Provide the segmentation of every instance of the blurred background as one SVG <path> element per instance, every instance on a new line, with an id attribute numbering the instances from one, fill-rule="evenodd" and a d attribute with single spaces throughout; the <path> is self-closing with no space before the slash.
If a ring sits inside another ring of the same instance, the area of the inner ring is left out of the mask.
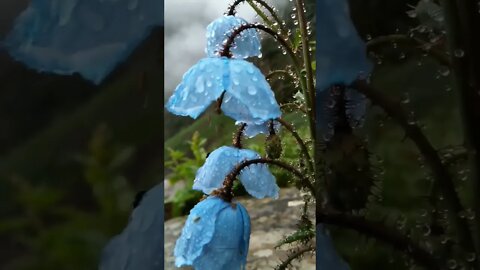
<path id="1" fill-rule="evenodd" d="M 163 27 L 156 27 L 125 61 L 121 64 L 99 85 L 94 85 L 77 74 L 65 76 L 37 72 L 16 61 L 0 46 L 0 269 L 10 270 L 15 269 L 69 269 L 76 270 L 97 269 L 101 249 L 113 235 L 120 233 L 127 223 L 136 193 L 148 189 L 163 180 Z M 0 42 L 4 39 L 13 26 L 15 18 L 26 8 L 30 1 L 5 0 L 0 2 Z M 157 12 L 162 17 L 163 9 Z"/>

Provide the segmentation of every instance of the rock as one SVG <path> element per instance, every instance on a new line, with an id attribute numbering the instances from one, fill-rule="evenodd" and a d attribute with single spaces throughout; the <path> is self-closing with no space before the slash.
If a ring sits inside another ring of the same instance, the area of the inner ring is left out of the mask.
<path id="1" fill-rule="evenodd" d="M 240 198 L 239 202 L 243 204 L 248 211 L 251 219 L 251 227 L 252 231 L 251 235 L 247 267 L 248 270 L 254 270 L 273 269 L 283 260 L 287 257 L 290 246 L 284 246 L 275 250 L 275 246 L 286 236 L 294 232 L 302 210 L 303 204 L 299 203 L 302 199 L 300 192 L 294 188 L 289 188 L 280 190 L 280 196 L 278 200 L 266 199 L 257 200 L 250 197 L 246 198 Z M 176 240 L 179 236 L 183 227 L 186 217 L 179 217 L 165 222 L 165 270 L 181 269 L 174 267 L 174 262 L 173 251 Z M 301 261 L 294 260 L 290 269 L 315 270 L 315 257 L 313 253 L 307 253 Z M 310 207 L 313 213 L 315 205 Z M 183 269 L 192 269 L 190 268 L 180 268 Z"/>

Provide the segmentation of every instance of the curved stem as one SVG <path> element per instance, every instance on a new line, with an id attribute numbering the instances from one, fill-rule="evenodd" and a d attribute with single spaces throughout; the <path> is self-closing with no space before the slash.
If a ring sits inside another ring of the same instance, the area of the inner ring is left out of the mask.
<path id="1" fill-rule="evenodd" d="M 267 73 L 266 79 L 269 79 L 273 77 L 278 75 L 279 76 L 285 75 L 286 76 L 291 77 L 293 79 L 297 79 L 287 71 L 285 70 L 273 70 L 275 71 L 271 71 L 268 75 Z"/>
<path id="2" fill-rule="evenodd" d="M 283 103 L 285 104 L 281 104 L 280 107 L 281 109 L 285 109 L 291 107 L 293 109 L 298 110 L 306 114 L 307 113 L 304 108 L 299 105 L 295 103 Z"/>
<path id="3" fill-rule="evenodd" d="M 434 177 L 441 187 L 447 203 L 449 216 L 451 221 L 454 225 L 459 236 L 459 244 L 469 251 L 474 251 L 474 245 L 467 222 L 457 214 L 464 210 L 457 193 L 453 180 L 448 170 L 442 162 L 440 157 L 435 149 L 421 130 L 419 126 L 409 120 L 407 115 L 400 104 L 391 100 L 380 92 L 372 88 L 364 81 L 359 80 L 353 83 L 352 87 L 358 90 L 366 96 L 375 104 L 381 107 L 390 117 L 398 122 L 404 130 L 407 137 L 413 141 L 424 158 L 427 164 L 430 168 Z"/>
<path id="4" fill-rule="evenodd" d="M 233 197 L 232 188 L 233 190 L 233 183 L 237 178 L 243 169 L 251 165 L 258 164 L 269 164 L 274 165 L 287 171 L 293 174 L 300 179 L 303 185 L 307 187 L 311 192 L 314 197 L 315 195 L 315 190 L 312 184 L 307 177 L 304 176 L 304 174 L 292 166 L 284 162 L 278 160 L 274 160 L 265 158 L 260 158 L 258 159 L 246 160 L 236 166 L 226 177 L 223 183 L 223 187 L 219 190 L 213 192 L 212 194 L 221 197 L 226 201 L 231 201 Z"/>
<path id="5" fill-rule="evenodd" d="M 302 256 L 306 253 L 308 252 L 315 251 L 316 248 L 313 246 L 308 246 L 304 247 L 300 247 L 302 248 L 296 250 L 291 254 L 288 256 L 289 257 L 274 269 L 276 270 L 284 270 L 288 268 L 292 261 Z"/>
<path id="6" fill-rule="evenodd" d="M 281 27 L 283 24 L 283 22 L 271 6 L 263 0 L 251 0 L 249 1 L 255 2 L 259 4 L 265 8 L 271 15 L 276 22 Z M 242 3 L 250 0 L 236 0 L 229 8 L 229 9 L 227 13 L 229 15 L 235 15 L 237 6 Z"/>
<path id="7" fill-rule="evenodd" d="M 371 222 L 362 218 L 334 212 L 322 210 L 316 210 L 316 222 L 317 224 L 321 223 L 333 225 L 353 230 L 366 235 L 385 242 L 389 244 L 400 252 L 405 252 L 411 256 L 418 264 L 428 269 L 435 270 L 444 269 L 444 263 L 440 264 L 435 257 L 420 246 L 404 235 L 399 231 L 385 227 L 385 224 L 379 223 Z"/>
<path id="8" fill-rule="evenodd" d="M 308 149 L 305 143 L 298 133 L 291 124 L 284 120 L 278 117 L 277 121 L 288 130 L 297 141 L 300 147 L 302 152 L 307 160 L 308 170 L 313 173 L 314 171 L 313 163 Z"/>

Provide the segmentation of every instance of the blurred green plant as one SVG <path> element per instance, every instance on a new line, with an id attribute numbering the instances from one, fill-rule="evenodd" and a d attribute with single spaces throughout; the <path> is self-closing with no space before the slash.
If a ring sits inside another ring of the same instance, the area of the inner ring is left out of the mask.
<path id="1" fill-rule="evenodd" d="M 100 252 L 106 241 L 114 234 L 119 233 L 128 219 L 134 194 L 123 172 L 135 150 L 131 147 L 116 145 L 107 126 L 102 125 L 95 130 L 90 141 L 86 155 L 76 157 L 84 167 L 84 182 L 78 184 L 86 188 L 73 192 L 84 192 L 85 201 L 91 201 L 91 205 L 86 206 L 77 201 L 79 196 L 74 196 L 63 189 L 48 185 L 36 184 L 19 177 L 14 177 L 10 179 L 16 194 L 16 202 L 21 210 L 14 216 L 0 220 L 0 238 L 4 239 L 11 235 L 16 238 L 9 238 L 19 250 L 20 255 L 2 267 L 6 270 L 34 270 L 69 269 L 73 270 L 96 269 Z"/>

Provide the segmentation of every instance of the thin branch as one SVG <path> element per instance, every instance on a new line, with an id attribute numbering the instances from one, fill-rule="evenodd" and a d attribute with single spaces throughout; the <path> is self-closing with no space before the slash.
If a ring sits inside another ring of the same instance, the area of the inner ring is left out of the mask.
<path id="1" fill-rule="evenodd" d="M 421 130 L 419 126 L 409 120 L 408 114 L 404 110 L 399 103 L 392 100 L 381 92 L 372 88 L 364 81 L 358 80 L 352 84 L 353 88 L 358 90 L 370 99 L 375 104 L 381 107 L 390 117 L 398 122 L 404 130 L 407 137 L 413 141 L 424 158 L 427 164 L 430 168 L 435 179 L 441 187 L 446 200 L 449 216 L 459 235 L 459 243 L 469 251 L 473 251 L 474 247 L 467 222 L 458 215 L 463 209 L 452 178 L 448 170 L 442 162 L 440 157 L 435 149 Z"/>
<path id="2" fill-rule="evenodd" d="M 390 35 L 382 36 L 375 38 L 367 42 L 367 51 L 371 51 L 375 48 L 388 43 L 402 43 L 413 47 L 421 50 L 430 54 L 441 64 L 446 66 L 450 66 L 451 62 L 449 58 L 446 54 L 439 50 L 433 49 L 435 48 L 430 48 L 430 44 L 420 39 L 411 37 L 405 35 L 399 34 Z"/>
<path id="3" fill-rule="evenodd" d="M 281 125 L 287 129 L 297 141 L 300 147 L 302 152 L 307 160 L 308 168 L 310 172 L 314 173 L 314 169 L 312 159 L 310 155 L 309 151 L 305 143 L 298 133 L 292 125 L 286 121 L 280 118 L 276 119 Z"/>
<path id="4" fill-rule="evenodd" d="M 289 257 L 274 269 L 276 270 L 285 270 L 290 265 L 292 261 L 304 255 L 305 253 L 315 251 L 315 247 L 313 246 L 308 246 L 306 247 L 302 247 L 298 249 L 296 249 L 293 253 L 288 256 Z"/>
<path id="5" fill-rule="evenodd" d="M 294 76 L 287 71 L 285 70 L 273 70 L 275 71 L 271 71 L 268 75 L 267 73 L 266 79 L 270 79 L 275 76 L 280 76 L 284 75 L 289 77 L 293 79 L 294 81 L 296 78 Z"/>
<path id="6" fill-rule="evenodd" d="M 233 146 L 240 149 L 242 148 L 242 137 L 245 129 L 247 125 L 246 123 L 242 123 L 239 127 L 238 130 L 234 133 L 233 140 Z"/>
<path id="7" fill-rule="evenodd" d="M 368 221 L 361 217 L 357 217 L 330 211 L 322 211 L 317 206 L 316 219 L 317 224 L 321 223 L 333 225 L 344 228 L 350 229 L 366 235 L 375 239 L 380 240 L 389 244 L 396 249 L 401 252 L 407 253 L 409 255 L 420 265 L 430 270 L 436 270 L 445 269 L 445 263 L 441 263 L 430 253 L 397 230 L 385 227 L 385 224 Z"/>
<path id="8" fill-rule="evenodd" d="M 262 0 L 251 0 L 261 5 L 263 7 L 269 12 L 276 22 L 281 27 L 283 24 L 283 22 L 272 7 Z M 227 12 L 228 15 L 235 15 L 237 6 L 242 3 L 248 0 L 236 0 L 229 8 L 229 9 Z"/>
<path id="9" fill-rule="evenodd" d="M 282 109 L 288 109 L 290 107 L 293 109 L 297 109 L 302 112 L 306 114 L 306 113 L 305 109 L 298 104 L 294 103 L 283 103 L 285 104 L 281 104 L 280 107 Z"/>
<path id="10" fill-rule="evenodd" d="M 304 65 L 306 71 L 307 89 L 309 95 L 310 105 L 310 115 L 314 120 L 316 115 L 315 96 L 314 78 L 311 59 L 309 43 L 307 26 L 307 22 L 305 16 L 305 8 L 303 0 L 296 0 L 297 13 L 301 35 L 303 53 Z M 316 128 L 311 129 L 312 139 L 316 141 Z"/>

